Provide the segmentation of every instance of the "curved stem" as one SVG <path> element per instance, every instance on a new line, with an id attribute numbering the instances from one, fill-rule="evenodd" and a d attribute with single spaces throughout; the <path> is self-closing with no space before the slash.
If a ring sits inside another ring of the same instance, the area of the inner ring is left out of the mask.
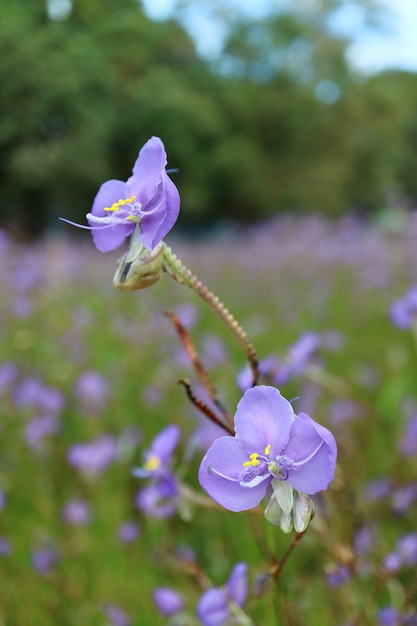
<path id="1" fill-rule="evenodd" d="M 243 349 L 250 363 L 253 377 L 253 385 L 257 385 L 259 378 L 259 365 L 256 350 L 253 344 L 242 327 L 221 301 L 192 273 L 172 251 L 166 244 L 164 244 L 163 255 L 164 264 L 162 269 L 179 283 L 187 286 L 197 293 L 207 303 L 226 326 L 236 339 Z"/>

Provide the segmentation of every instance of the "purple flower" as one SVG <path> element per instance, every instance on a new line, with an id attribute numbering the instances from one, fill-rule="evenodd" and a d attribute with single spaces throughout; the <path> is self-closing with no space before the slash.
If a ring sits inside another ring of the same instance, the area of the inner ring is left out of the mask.
<path id="1" fill-rule="evenodd" d="M 336 441 L 331 433 L 302 412 L 296 416 L 290 403 L 274 387 L 260 386 L 248 390 L 238 404 L 235 420 L 235 437 L 221 437 L 214 442 L 203 459 L 199 471 L 200 484 L 214 500 L 231 511 L 240 511 L 250 509 L 258 505 L 267 492 L 271 497 L 268 507 L 275 501 L 287 516 L 296 504 L 299 513 L 306 516 L 308 500 L 303 499 L 303 494 L 313 494 L 328 487 L 334 476 L 337 453 Z M 300 493 L 296 503 L 294 499 L 293 489 Z M 271 521 L 278 511 L 271 511 Z"/>
<path id="2" fill-rule="evenodd" d="M 414 566 L 417 562 L 417 533 L 408 533 L 399 539 L 397 543 L 397 552 L 401 557 L 405 565 L 410 566 Z"/>
<path id="3" fill-rule="evenodd" d="M 117 443 L 113 436 L 107 435 L 103 435 L 88 443 L 82 443 L 74 445 L 68 452 L 68 459 L 71 465 L 83 471 L 89 471 L 94 473 L 98 473 L 102 471 L 115 459 L 117 450 Z"/>
<path id="4" fill-rule="evenodd" d="M 104 612 L 112 626 L 130 626 L 131 620 L 121 608 L 116 606 L 112 604 L 107 604 L 104 608 Z"/>
<path id="5" fill-rule="evenodd" d="M 390 317 L 393 324 L 401 329 L 409 329 L 413 324 L 417 318 L 417 285 L 413 285 L 406 293 L 403 297 L 393 302 L 393 303 L 390 309 Z"/>
<path id="6" fill-rule="evenodd" d="M 128 236 L 132 235 L 137 226 L 139 230 L 141 243 L 149 250 L 153 250 L 169 231 L 178 218 L 180 203 L 179 191 L 166 173 L 167 158 L 164 146 L 160 138 L 151 137 L 142 148 L 133 167 L 132 176 L 125 182 L 118 180 L 107 180 L 100 188 L 94 200 L 92 210 L 86 217 L 91 229 L 95 245 L 101 252 L 107 252 L 120 247 Z"/>
<path id="7" fill-rule="evenodd" d="M 139 537 L 140 533 L 140 528 L 138 524 L 134 522 L 130 521 L 125 521 L 119 526 L 118 531 L 118 536 L 120 540 L 126 543 L 131 543 L 135 541 Z"/>
<path id="8" fill-rule="evenodd" d="M 26 425 L 25 432 L 26 441 L 31 448 L 38 451 L 42 450 L 45 436 L 58 434 L 60 428 L 60 420 L 54 415 L 46 415 L 34 418 Z"/>
<path id="9" fill-rule="evenodd" d="M 16 365 L 8 360 L 4 362 L 0 363 L 0 394 L 9 389 L 10 389 L 16 378 L 18 373 L 18 369 Z"/>
<path id="10" fill-rule="evenodd" d="M 226 584 L 223 588 L 212 588 L 206 591 L 201 597 L 197 606 L 197 615 L 202 626 L 220 626 L 225 623 L 231 613 L 231 604 L 237 607 L 242 608 L 248 594 L 247 567 L 246 563 L 236 563 Z"/>
<path id="11" fill-rule="evenodd" d="M 64 520 L 68 523 L 72 525 L 83 525 L 88 523 L 91 519 L 90 507 L 89 507 L 88 503 L 83 500 L 79 499 L 74 499 L 67 502 L 64 507 L 62 512 L 62 516 Z"/>
<path id="12" fill-rule="evenodd" d="M 0 536 L 0 556 L 7 556 L 11 554 L 12 548 L 10 543 L 8 539 L 4 537 Z"/>
<path id="13" fill-rule="evenodd" d="M 184 601 L 181 595 L 171 588 L 160 587 L 153 590 L 153 599 L 158 612 L 165 617 L 170 617 L 180 612 L 184 607 Z"/>
<path id="14" fill-rule="evenodd" d="M 170 469 L 171 459 L 180 437 L 180 429 L 175 425 L 169 425 L 158 434 L 152 442 L 150 447 L 144 455 L 144 460 L 143 467 L 133 469 L 132 472 L 134 476 L 141 478 L 164 478 L 170 475 Z"/>
<path id="15" fill-rule="evenodd" d="M 58 555 L 55 549 L 51 546 L 47 546 L 36 550 L 32 553 L 32 565 L 35 571 L 42 575 L 46 575 L 50 570 L 54 564 L 58 561 Z"/>
<path id="16" fill-rule="evenodd" d="M 411 456 L 417 454 L 417 414 L 413 414 L 408 420 L 405 427 L 405 431 L 400 444 L 400 449 L 402 453 L 406 456 Z"/>
<path id="17" fill-rule="evenodd" d="M 379 626 L 399 626 L 400 622 L 400 616 L 399 612 L 395 607 L 391 606 L 387 606 L 382 608 L 378 612 L 378 618 L 377 616 Z"/>
<path id="18" fill-rule="evenodd" d="M 337 566 L 326 572 L 327 581 L 329 586 L 332 588 L 337 588 L 347 581 L 351 578 L 351 574 L 350 570 L 348 566 L 343 564 Z"/>
<path id="19" fill-rule="evenodd" d="M 103 409 L 109 395 L 109 385 L 105 379 L 97 371 L 90 370 L 82 373 L 76 382 L 75 389 L 76 394 L 80 400 L 86 407 L 87 411 L 96 413 Z"/>
<path id="20" fill-rule="evenodd" d="M 259 369 L 259 373 L 262 378 L 269 377 L 269 381 L 278 371 L 281 366 L 278 358 L 273 355 L 270 355 L 259 361 L 258 367 Z M 253 386 L 253 374 L 252 370 L 248 365 L 237 375 L 237 384 L 240 390 L 244 392 Z"/>
<path id="21" fill-rule="evenodd" d="M 158 517 L 166 517 L 172 514 L 175 510 L 178 493 L 178 487 L 176 479 L 171 470 L 171 459 L 180 437 L 180 429 L 174 425 L 169 425 L 156 436 L 147 452 L 145 453 L 143 466 L 132 470 L 132 474 L 137 477 L 151 479 L 150 485 L 138 492 L 136 499 L 136 505 L 143 513 Z"/>

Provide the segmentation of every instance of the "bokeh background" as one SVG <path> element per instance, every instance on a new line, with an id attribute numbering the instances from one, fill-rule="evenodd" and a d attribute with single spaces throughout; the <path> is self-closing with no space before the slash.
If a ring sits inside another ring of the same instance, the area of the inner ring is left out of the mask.
<path id="1" fill-rule="evenodd" d="M 0 177 L 2 193 L 0 224 L 19 236 L 36 235 L 61 228 L 56 217 L 82 220 L 101 181 L 111 178 L 127 179 L 140 146 L 153 134 L 162 137 L 169 155 L 170 166 L 180 168 L 175 180 L 183 191 L 181 228 L 204 229 L 225 221 L 252 222 L 284 212 L 339 216 L 350 210 L 370 215 L 394 204 L 413 204 L 416 193 L 416 120 L 417 80 L 414 72 L 398 68 L 370 72 L 359 65 L 361 37 L 373 35 L 389 49 L 398 45 L 392 25 L 393 9 L 375 0 L 319 0 L 259 3 L 259 12 L 238 8 L 240 3 L 205 0 L 173 3 L 166 19 L 151 20 L 153 2 L 146 3 L 148 14 L 137 0 L 76 1 L 66 0 L 2 1 L 0 8 Z"/>
<path id="2" fill-rule="evenodd" d="M 246 606 L 255 623 L 267 626 L 395 626 L 416 624 L 417 402 L 416 289 L 400 300 L 417 281 L 417 75 L 410 63 L 360 63 L 362 37 L 379 37 L 381 56 L 395 45 L 389 35 L 393 17 L 381 2 L 330 0 L 243 3 L 211 0 L 177 1 L 162 14 L 151 1 L 117 0 L 0 0 L 0 624 L 6 626 L 148 626 L 168 624 L 152 600 L 152 590 L 163 584 L 183 594 L 186 612 L 171 624 L 196 625 L 195 608 L 205 586 L 224 584 L 237 561 L 248 562 L 250 589 Z M 196 473 L 211 436 L 176 380 L 187 376 L 199 394 L 198 381 L 163 310 L 173 308 L 188 330 L 226 406 L 232 414 L 242 394 L 246 362 L 242 351 L 203 302 L 167 276 L 144 292 L 120 293 L 111 283 L 119 251 L 103 255 L 94 248 L 90 234 L 58 221 L 60 216 L 83 223 L 99 185 L 109 178 L 127 179 L 140 146 L 153 134 L 162 137 L 182 200 L 180 219 L 167 240 L 180 257 L 227 305 L 249 333 L 272 381 L 300 412 L 304 410 L 335 434 L 339 450 L 338 472 L 332 488 L 316 500 L 317 516 L 276 586 L 270 576 L 272 564 L 283 555 L 292 540 L 259 517 L 200 508 Z M 140 494 L 145 482 L 131 476 L 156 434 L 170 422 L 181 426 L 181 439 L 171 467 L 192 490 L 192 497 L 179 499 L 167 517 L 140 506 Z"/>

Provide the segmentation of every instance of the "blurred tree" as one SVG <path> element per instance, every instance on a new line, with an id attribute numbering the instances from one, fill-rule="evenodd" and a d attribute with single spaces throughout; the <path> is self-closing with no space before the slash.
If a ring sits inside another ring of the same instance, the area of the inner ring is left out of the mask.
<path id="1" fill-rule="evenodd" d="M 355 205 L 374 211 L 383 204 L 386 193 L 393 189 L 405 194 L 417 194 L 414 172 L 416 157 L 416 75 L 390 72 L 364 81 L 353 74 L 345 58 L 350 39 L 334 30 L 335 17 L 348 3 L 341 0 L 297 0 L 292 12 L 277 12 L 251 23 L 226 8 L 231 4 L 211 1 L 210 7 L 227 24 L 223 50 L 216 60 L 204 61 L 197 54 L 192 39 L 177 21 L 150 22 L 137 0 L 3 0 L 0 6 L 0 182 L 2 190 L 0 224 L 21 233 L 40 234 L 48 227 L 57 227 L 59 215 L 82 222 L 100 183 L 109 178 L 127 179 L 139 147 L 152 135 L 159 135 L 166 145 L 171 167 L 181 167 L 175 179 L 182 193 L 184 222 L 202 227 L 224 219 L 251 221 L 285 210 L 323 212 L 335 216 Z M 363 0 L 363 21 L 377 16 L 375 3 Z M 208 6 L 207 0 L 195 0 L 194 9 Z M 187 6 L 184 0 L 177 19 L 182 19 Z"/>

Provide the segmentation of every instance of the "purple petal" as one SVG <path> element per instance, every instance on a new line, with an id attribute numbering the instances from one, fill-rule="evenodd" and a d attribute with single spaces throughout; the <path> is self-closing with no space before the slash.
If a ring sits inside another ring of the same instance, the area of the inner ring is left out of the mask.
<path id="1" fill-rule="evenodd" d="M 103 217 L 108 214 L 103 208 L 111 207 L 114 203 L 119 201 L 119 200 L 128 198 L 128 189 L 125 182 L 115 179 L 111 179 L 101 185 L 94 199 L 91 212 L 94 216 Z"/>
<path id="2" fill-rule="evenodd" d="M 276 388 L 268 386 L 259 386 L 247 390 L 238 405 L 235 418 L 236 439 L 242 447 L 250 453 L 254 452 L 263 453 L 266 446 L 271 445 L 271 457 L 279 454 L 288 442 L 291 425 L 295 418 L 292 406 L 280 393 Z"/>
<path id="3" fill-rule="evenodd" d="M 158 611 L 162 616 L 169 617 L 178 613 L 184 608 L 184 601 L 181 595 L 172 589 L 164 587 L 160 587 L 153 590 L 153 599 Z"/>
<path id="4" fill-rule="evenodd" d="M 325 428 L 319 425 L 306 414 L 300 412 L 291 428 L 290 440 L 283 453 L 297 464 L 296 470 L 289 470 L 288 483 L 296 490 L 310 495 L 327 488 L 329 483 L 333 481 L 337 455 L 337 447 L 333 435 Z"/>
<path id="5" fill-rule="evenodd" d="M 154 455 L 158 457 L 163 465 L 165 465 L 169 462 L 174 451 L 178 443 L 180 436 L 180 429 L 175 425 L 169 425 L 160 432 L 153 440 L 147 455 Z"/>
<path id="6" fill-rule="evenodd" d="M 97 225 L 95 222 L 89 221 L 90 226 L 92 226 L 92 234 L 94 243 L 99 251 L 107 252 L 120 247 L 123 243 L 127 236 L 131 235 L 135 227 L 135 223 L 107 225 Z M 129 190 L 123 181 L 115 180 L 109 180 L 102 184 L 94 200 L 91 213 L 96 217 L 106 217 L 105 207 L 111 207 L 113 203 L 128 197 Z"/>
<path id="7" fill-rule="evenodd" d="M 161 139 L 152 136 L 141 149 L 132 171 L 133 175 L 127 182 L 128 186 L 137 196 L 144 207 L 152 198 L 156 192 L 158 183 L 161 181 L 161 172 L 164 170 L 167 163 L 167 158 L 164 146 Z"/>
<path id="8" fill-rule="evenodd" d="M 229 616 L 230 612 L 227 603 L 227 598 L 225 592 L 219 589 L 212 588 L 205 592 L 201 597 L 197 606 L 197 615 L 202 626 L 221 626 Z"/>
<path id="9" fill-rule="evenodd" d="M 202 487 L 214 500 L 227 509 L 236 512 L 253 508 L 258 505 L 264 496 L 270 480 L 266 480 L 253 487 L 242 487 L 237 480 L 244 469 L 243 465 L 248 459 L 248 454 L 240 447 L 235 438 L 227 436 L 216 440 L 206 454 L 201 463 L 199 471 L 199 480 Z M 218 473 L 231 478 L 231 481 L 218 475 Z"/>
<path id="10" fill-rule="evenodd" d="M 175 224 L 178 218 L 180 207 L 180 196 L 177 188 L 167 174 L 164 169 L 162 173 L 162 178 L 165 195 L 165 210 L 163 219 L 158 228 L 151 244 L 152 249 L 162 240 Z"/>
<path id="11" fill-rule="evenodd" d="M 229 599 L 239 606 L 242 607 L 246 599 L 248 592 L 248 569 L 247 564 L 242 562 L 235 565 L 231 573 L 226 585 L 227 594 Z"/>

